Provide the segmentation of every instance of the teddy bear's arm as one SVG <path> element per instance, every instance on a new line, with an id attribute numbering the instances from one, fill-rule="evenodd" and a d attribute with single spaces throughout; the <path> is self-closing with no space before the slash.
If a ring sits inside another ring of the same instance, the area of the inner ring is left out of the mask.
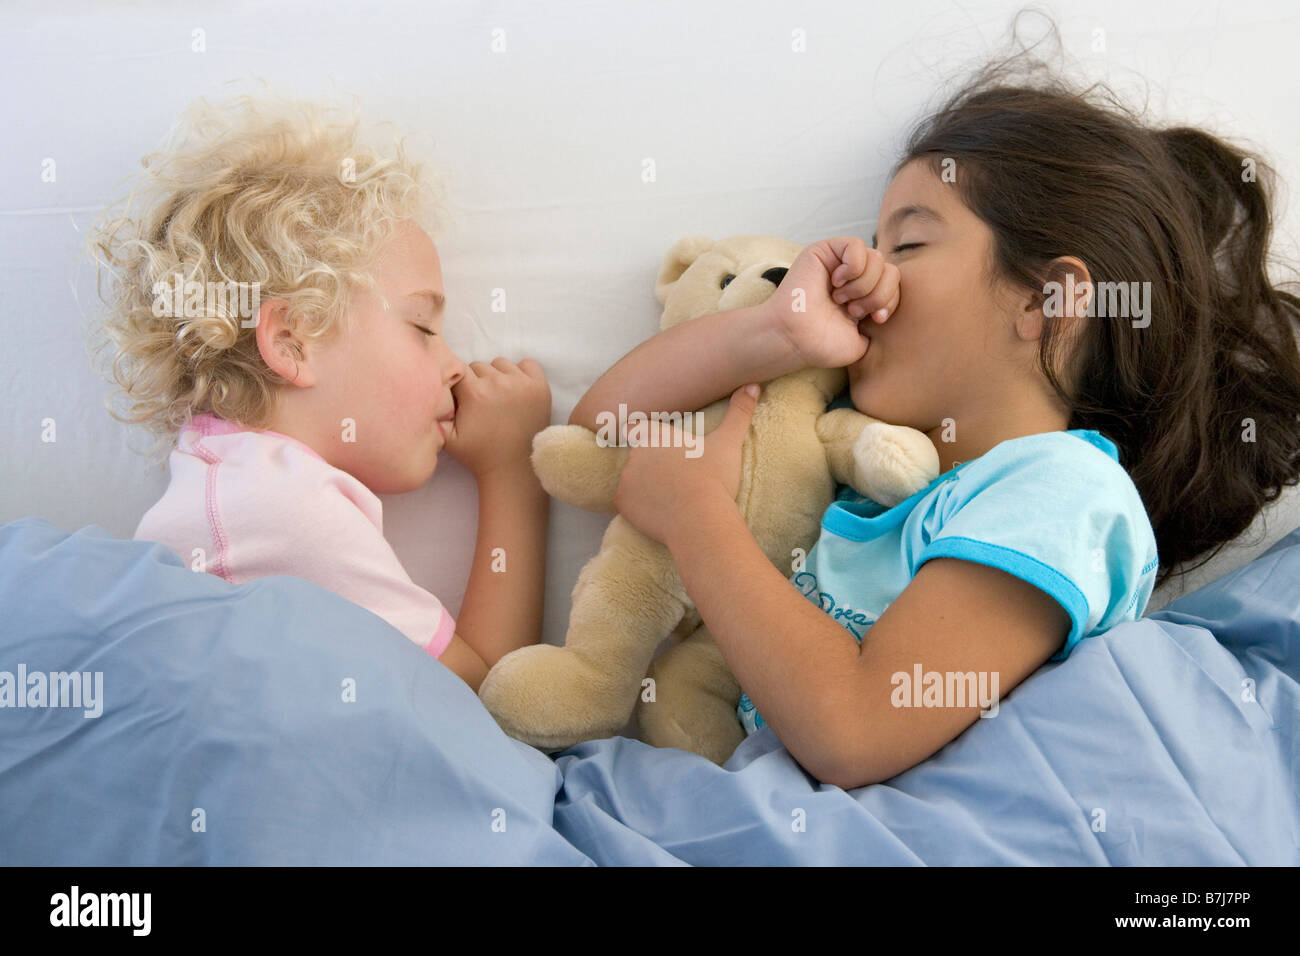
<path id="1" fill-rule="evenodd" d="M 616 510 L 613 503 L 621 472 L 628 455 L 628 447 L 601 444 L 593 431 L 578 425 L 555 425 L 538 432 L 533 439 L 531 462 L 542 486 L 550 495 L 575 506 L 597 512 L 612 513 Z"/>
<path id="2" fill-rule="evenodd" d="M 837 484 L 848 484 L 860 493 L 865 493 L 858 486 L 858 478 L 853 451 L 854 444 L 865 427 L 877 421 L 851 408 L 842 408 L 823 413 L 817 420 L 815 427 L 825 449 L 832 477 Z"/>
<path id="3" fill-rule="evenodd" d="M 939 474 L 939 459 L 934 445 L 924 433 L 906 426 L 891 425 L 865 415 L 852 408 L 841 408 L 823 413 L 817 420 L 816 429 L 826 451 L 832 477 L 837 483 L 849 485 L 856 491 L 887 507 L 897 504 L 929 484 Z"/>
<path id="4" fill-rule="evenodd" d="M 534 435 L 531 458 L 532 466 L 543 488 L 553 497 L 590 511 L 612 513 L 616 511 L 613 503 L 622 470 L 628 457 L 628 446 L 601 443 L 596 432 L 579 425 L 554 425 Z M 730 400 L 729 396 L 709 405 L 695 413 L 696 418 L 688 427 L 704 436 L 719 425 L 725 416 Z"/>

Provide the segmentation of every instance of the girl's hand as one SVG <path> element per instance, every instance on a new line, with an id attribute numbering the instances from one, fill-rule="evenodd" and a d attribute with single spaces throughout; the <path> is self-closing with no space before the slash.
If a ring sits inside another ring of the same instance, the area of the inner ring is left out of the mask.
<path id="1" fill-rule="evenodd" d="M 691 522 L 691 508 L 724 499 L 734 502 L 739 490 L 741 474 L 741 450 L 756 406 L 759 386 L 753 385 L 737 389 L 732 395 L 729 407 L 720 425 L 701 439 L 701 454 L 693 458 L 686 456 L 687 446 L 681 429 L 667 423 L 652 421 L 645 423 L 650 443 L 632 446 L 621 474 L 613 504 L 622 516 L 648 537 L 667 546 L 683 522 Z"/>
<path id="2" fill-rule="evenodd" d="M 468 363 L 466 374 L 453 388 L 456 413 L 444 447 L 458 461 L 464 465 L 478 478 L 495 468 L 529 462 L 533 436 L 550 424 L 551 394 L 540 365 L 531 358 L 524 358 L 518 365 L 499 356 L 489 364 L 481 361 Z"/>
<path id="3" fill-rule="evenodd" d="M 808 366 L 829 368 L 851 365 L 864 355 L 870 342 L 859 332 L 859 321 L 870 314 L 875 322 L 884 322 L 896 309 L 901 298 L 898 266 L 885 262 L 883 254 L 856 237 L 838 237 L 815 242 L 801 252 L 772 296 L 766 301 L 769 317 Z"/>

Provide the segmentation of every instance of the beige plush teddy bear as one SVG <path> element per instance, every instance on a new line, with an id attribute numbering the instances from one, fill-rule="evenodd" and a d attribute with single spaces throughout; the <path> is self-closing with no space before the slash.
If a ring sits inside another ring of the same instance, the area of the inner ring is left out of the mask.
<path id="1" fill-rule="evenodd" d="M 655 746 L 682 748 L 722 764 L 745 736 L 735 712 L 742 692 L 684 588 L 667 548 L 640 533 L 619 515 L 609 523 L 598 553 L 582 568 L 574 588 L 565 646 L 531 645 L 500 658 L 480 687 L 480 699 L 507 733 L 548 753 L 620 732 L 636 707 L 642 739 Z M 931 440 L 915 429 L 882 423 L 850 408 L 824 410 L 848 382 L 845 370 L 806 368 L 765 383 L 742 452 L 742 474 L 736 503 L 763 552 L 782 571 L 790 574 L 793 555 L 809 551 L 818 538 L 821 517 L 833 499 L 837 481 L 889 507 L 928 485 L 938 474 L 939 460 Z M 751 234 L 717 241 L 702 237 L 683 238 L 667 253 L 654 290 L 663 307 L 662 330 L 704 315 L 758 304 L 773 294 L 802 248 L 796 242 Z M 533 441 L 532 463 L 542 485 L 552 496 L 588 510 L 610 512 L 627 452 L 625 431 L 610 435 L 563 424 L 542 430 Z M 730 396 L 701 410 L 704 435 L 722 422 Z M 655 658 L 655 653 L 669 636 L 680 641 Z"/>

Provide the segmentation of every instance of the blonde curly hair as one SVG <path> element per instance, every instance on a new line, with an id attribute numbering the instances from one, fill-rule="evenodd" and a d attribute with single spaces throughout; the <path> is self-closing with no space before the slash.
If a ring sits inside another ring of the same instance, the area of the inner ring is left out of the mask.
<path id="1" fill-rule="evenodd" d="M 351 298 L 359 288 L 377 291 L 370 269 L 400 222 L 410 220 L 434 234 L 441 224 L 441 195 L 409 159 L 402 137 L 395 137 L 396 156 L 386 157 L 362 143 L 357 108 L 336 119 L 337 107 L 268 95 L 243 95 L 218 105 L 199 97 L 184 113 L 161 148 L 142 157 L 145 173 L 127 196 L 120 216 L 112 203 L 91 228 L 86 241 L 97 267 L 97 291 L 108 310 L 94 333 L 94 358 L 111 349 L 111 364 L 98 370 L 116 386 L 105 405 L 119 422 L 142 425 L 157 438 L 150 457 L 164 458 L 191 417 L 204 411 L 251 428 L 266 428 L 274 407 L 275 391 L 288 381 L 267 366 L 258 349 L 255 323 L 245 321 L 268 298 L 286 299 L 288 320 L 305 341 L 326 343 L 346 327 Z M 187 299 L 182 314 L 159 306 L 161 290 L 193 281 L 210 291 L 198 301 Z M 235 310 L 211 289 L 237 282 L 253 311 Z M 104 269 L 116 273 L 109 295 L 103 291 Z M 122 394 L 130 401 L 125 415 L 112 408 Z M 138 217 L 131 215 L 136 200 L 144 206 Z"/>

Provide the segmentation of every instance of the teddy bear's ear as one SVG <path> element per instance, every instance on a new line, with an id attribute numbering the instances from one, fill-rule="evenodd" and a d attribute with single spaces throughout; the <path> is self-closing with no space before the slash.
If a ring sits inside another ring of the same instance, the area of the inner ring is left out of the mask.
<path id="1" fill-rule="evenodd" d="M 666 255 L 656 282 L 655 295 L 661 305 L 665 303 L 672 286 L 698 257 L 715 244 L 713 239 L 702 236 L 691 236 L 678 240 Z"/>

